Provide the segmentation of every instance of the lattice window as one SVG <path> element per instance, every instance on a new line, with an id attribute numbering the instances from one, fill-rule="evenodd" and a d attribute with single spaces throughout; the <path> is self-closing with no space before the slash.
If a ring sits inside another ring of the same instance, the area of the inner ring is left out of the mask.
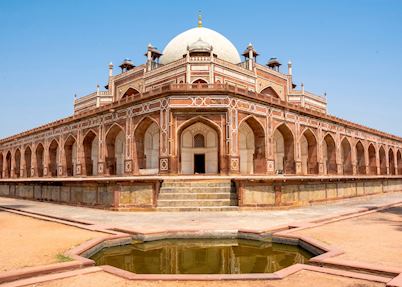
<path id="1" fill-rule="evenodd" d="M 203 135 L 201 134 L 196 134 L 194 137 L 194 147 L 197 148 L 201 148 L 205 147 L 205 140 Z"/>

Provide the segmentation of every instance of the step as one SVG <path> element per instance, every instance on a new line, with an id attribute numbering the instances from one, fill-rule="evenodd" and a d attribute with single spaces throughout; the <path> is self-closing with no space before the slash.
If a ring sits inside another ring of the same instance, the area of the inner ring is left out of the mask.
<path id="1" fill-rule="evenodd" d="M 187 181 L 165 181 L 162 183 L 162 187 L 167 188 L 167 187 L 171 188 L 186 187 L 231 187 L 231 183 L 230 181 L 226 182 L 211 182 L 193 181 L 195 182 Z"/>
<path id="2" fill-rule="evenodd" d="M 238 211 L 238 207 L 236 206 L 218 206 L 198 207 L 193 207 L 179 206 L 177 207 L 159 207 L 158 206 L 157 211 L 166 212 L 200 212 L 204 211 L 208 212 L 215 211 Z"/>
<path id="3" fill-rule="evenodd" d="M 204 199 L 200 200 L 194 199 L 179 199 L 171 200 L 173 199 L 170 199 L 166 200 L 158 200 L 158 207 L 170 207 L 183 206 L 187 207 L 191 206 L 192 207 L 213 206 L 228 206 L 235 205 L 237 204 L 237 200 L 231 199 Z"/>
<path id="4" fill-rule="evenodd" d="M 231 192 L 231 187 L 182 187 L 167 187 L 163 186 L 160 190 L 160 193 L 169 193 L 173 192 L 184 193 L 211 193 L 218 192 L 216 193 L 223 192 Z"/>
<path id="5" fill-rule="evenodd" d="M 236 194 L 228 192 L 215 192 L 209 193 L 211 192 L 195 193 L 196 192 L 192 193 L 170 192 L 165 192 L 163 193 L 161 192 L 158 197 L 158 200 L 167 200 L 188 199 L 234 199 L 236 198 Z"/>

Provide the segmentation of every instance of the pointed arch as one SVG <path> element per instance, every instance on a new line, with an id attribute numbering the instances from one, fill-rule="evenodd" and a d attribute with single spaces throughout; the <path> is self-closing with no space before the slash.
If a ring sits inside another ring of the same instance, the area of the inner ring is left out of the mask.
<path id="1" fill-rule="evenodd" d="M 351 145 L 349 141 L 345 136 L 341 142 L 341 159 L 343 170 L 343 174 L 346 175 L 352 175 L 353 173 L 352 158 L 351 149 Z"/>
<path id="2" fill-rule="evenodd" d="M 19 178 L 21 174 L 20 172 L 21 170 L 21 152 L 19 148 L 17 148 L 14 153 L 14 174 L 16 178 Z"/>
<path id="3" fill-rule="evenodd" d="M 3 178 L 3 161 L 4 159 L 3 154 L 4 153 L 0 152 L 0 179 Z"/>
<path id="4" fill-rule="evenodd" d="M 307 128 L 303 133 L 300 138 L 301 150 L 302 172 L 304 175 L 311 174 L 318 174 L 317 146 L 317 142 L 315 134 L 313 133 L 311 129 Z"/>
<path id="5" fill-rule="evenodd" d="M 59 144 L 57 140 L 55 139 L 53 139 L 50 144 L 49 147 L 49 175 L 53 177 L 57 177 L 58 171 L 57 173 L 58 168 L 59 150 Z"/>
<path id="6" fill-rule="evenodd" d="M 358 141 L 357 142 L 355 147 L 356 151 L 356 170 L 357 174 L 361 175 L 365 175 L 366 173 L 366 167 L 365 150 L 363 145 L 361 141 L 360 140 Z"/>
<path id="7" fill-rule="evenodd" d="M 294 146 L 294 137 L 292 132 L 290 128 L 284 123 L 282 123 L 274 130 L 273 137 L 274 142 L 273 143 L 274 158 L 275 168 L 276 173 L 295 174 Z"/>
<path id="8" fill-rule="evenodd" d="M 398 175 L 402 175 L 402 157 L 401 150 L 398 149 L 397 152 L 396 156 L 397 158 L 397 171 Z"/>
<path id="9" fill-rule="evenodd" d="M 377 163 L 376 150 L 373 144 L 371 143 L 370 142 L 368 149 L 369 167 L 369 174 L 372 175 L 377 175 Z"/>
<path id="10" fill-rule="evenodd" d="M 335 174 L 337 173 L 336 152 L 336 148 L 335 141 L 331 134 L 327 133 L 323 140 L 323 144 L 322 145 L 323 149 L 323 153 L 324 173 L 327 174 Z"/>
<path id="11" fill-rule="evenodd" d="M 6 155 L 6 168 L 5 173 L 6 171 L 6 176 L 4 177 L 8 178 L 11 178 L 12 174 L 12 156 L 10 151 L 8 151 Z"/>
<path id="12" fill-rule="evenodd" d="M 84 174 L 88 176 L 97 175 L 98 158 L 99 154 L 98 152 L 99 150 L 99 141 L 96 133 L 91 129 L 86 132 L 86 133 L 83 139 L 84 159 Z"/>
<path id="13" fill-rule="evenodd" d="M 389 173 L 390 175 L 394 175 L 396 174 L 395 165 L 395 161 L 394 152 L 392 148 L 390 148 L 388 152 L 388 157 L 389 169 Z"/>
<path id="14" fill-rule="evenodd" d="M 43 174 L 44 168 L 44 147 L 42 143 L 38 143 L 40 144 L 37 144 L 35 152 L 36 160 L 36 164 L 37 176 L 39 177 L 43 177 L 44 173 Z"/>
<path id="15" fill-rule="evenodd" d="M 77 149 L 76 138 L 72 135 L 70 134 L 67 138 L 64 144 L 64 152 L 65 160 L 66 174 L 67 176 L 71 176 L 75 175 L 76 164 L 77 158 Z"/>
<path id="16" fill-rule="evenodd" d="M 193 84 L 208 84 L 208 82 L 204 79 L 200 78 L 195 79 L 192 83 Z"/>
<path id="17" fill-rule="evenodd" d="M 126 149 L 125 136 L 125 130 L 121 126 L 115 123 L 108 129 L 106 136 L 106 168 L 109 175 L 124 175 L 124 162 Z"/>
<path id="18" fill-rule="evenodd" d="M 155 170 L 159 170 L 159 159 L 160 137 L 160 131 L 159 124 L 155 120 L 148 116 L 146 116 L 140 120 L 136 127 L 134 131 L 134 139 L 135 151 L 137 158 L 137 167 L 138 171 L 142 169 Z"/>
<path id="19" fill-rule="evenodd" d="M 26 146 L 24 153 L 25 165 L 25 176 L 27 177 L 31 177 L 32 158 L 32 151 L 30 146 Z"/>
<path id="20" fill-rule="evenodd" d="M 266 95 L 276 98 L 280 99 L 280 97 L 278 93 L 270 86 L 267 87 L 262 90 L 261 90 L 260 94 Z"/>
<path id="21" fill-rule="evenodd" d="M 386 175 L 387 173 L 387 166 L 386 155 L 385 150 L 383 146 L 380 146 L 379 151 L 379 156 L 380 170 L 380 174 L 382 175 Z"/>
<path id="22" fill-rule="evenodd" d="M 239 125 L 239 132 L 238 139 L 240 155 L 240 169 L 241 173 L 246 174 L 250 174 L 254 173 L 263 174 L 266 172 L 266 149 L 265 145 L 266 141 L 265 130 L 261 123 L 254 116 L 250 115 L 241 121 Z"/>
<path id="23" fill-rule="evenodd" d="M 126 92 L 125 92 L 121 98 L 129 97 L 132 96 L 136 96 L 140 94 L 140 92 L 138 90 L 131 87 L 129 88 L 128 88 Z"/>

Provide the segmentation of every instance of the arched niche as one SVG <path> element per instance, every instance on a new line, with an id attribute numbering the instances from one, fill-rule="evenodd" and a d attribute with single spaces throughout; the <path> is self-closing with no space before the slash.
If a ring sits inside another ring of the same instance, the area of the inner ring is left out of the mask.
<path id="1" fill-rule="evenodd" d="M 69 136 L 65 142 L 64 146 L 64 150 L 66 167 L 66 175 L 69 176 L 74 176 L 76 172 L 77 156 L 77 146 L 75 138 L 73 136 Z"/>
<path id="2" fill-rule="evenodd" d="M 300 140 L 301 150 L 302 175 L 303 174 L 307 175 L 310 174 L 318 174 L 317 148 L 317 142 L 316 138 L 314 134 L 310 129 L 306 129 L 303 133 Z"/>
<path id="3" fill-rule="evenodd" d="M 108 174 L 113 175 L 119 175 L 119 176 L 124 174 L 124 162 L 126 146 L 125 141 L 125 134 L 123 129 L 118 125 L 113 125 L 109 130 L 106 136 L 106 150 L 107 154 L 106 159 L 106 166 Z"/>
<path id="4" fill-rule="evenodd" d="M 294 138 L 292 133 L 290 129 L 285 124 L 281 124 L 280 126 L 276 128 L 273 134 L 273 149 L 275 165 L 275 172 L 281 174 L 281 173 L 288 174 L 295 174 L 294 148 Z"/>
<path id="5" fill-rule="evenodd" d="M 336 154 L 336 149 L 335 142 L 333 138 L 330 134 L 327 134 L 324 138 L 322 147 L 323 151 L 324 174 L 335 174 L 337 173 Z"/>
<path id="6" fill-rule="evenodd" d="M 352 159 L 351 150 L 351 146 L 347 138 L 344 138 L 341 143 L 341 158 L 343 169 L 343 174 L 346 175 L 351 175 L 353 174 Z"/>
<path id="7" fill-rule="evenodd" d="M 35 153 L 36 158 L 36 162 L 37 176 L 39 177 L 43 177 L 44 173 L 44 148 L 43 144 L 39 143 L 36 148 Z"/>
<path id="8" fill-rule="evenodd" d="M 365 151 L 363 145 L 359 140 L 356 145 L 356 168 L 357 174 L 361 175 L 365 175 L 366 173 Z"/>
<path id="9" fill-rule="evenodd" d="M 57 176 L 58 163 L 59 155 L 59 146 L 57 141 L 56 140 L 52 140 L 51 144 L 49 146 L 49 172 L 50 176 L 55 177 Z"/>
<path id="10" fill-rule="evenodd" d="M 154 120 L 149 117 L 145 117 L 147 118 L 142 119 L 136 128 L 134 134 L 134 139 L 135 149 L 137 160 L 138 169 L 140 173 L 145 174 L 154 174 L 159 172 L 159 160 L 160 138 L 160 133 L 158 124 Z"/>
<path id="11" fill-rule="evenodd" d="M 90 176 L 94 176 L 98 174 L 98 168 L 99 146 L 99 140 L 96 134 L 96 133 L 91 130 L 89 130 L 86 134 L 83 140 L 84 157 L 85 175 Z"/>

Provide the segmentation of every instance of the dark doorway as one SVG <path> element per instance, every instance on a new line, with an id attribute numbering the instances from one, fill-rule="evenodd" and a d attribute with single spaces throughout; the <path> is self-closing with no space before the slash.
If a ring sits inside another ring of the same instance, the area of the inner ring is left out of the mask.
<path id="1" fill-rule="evenodd" d="M 205 173 L 205 154 L 194 154 L 194 173 L 197 174 Z"/>

